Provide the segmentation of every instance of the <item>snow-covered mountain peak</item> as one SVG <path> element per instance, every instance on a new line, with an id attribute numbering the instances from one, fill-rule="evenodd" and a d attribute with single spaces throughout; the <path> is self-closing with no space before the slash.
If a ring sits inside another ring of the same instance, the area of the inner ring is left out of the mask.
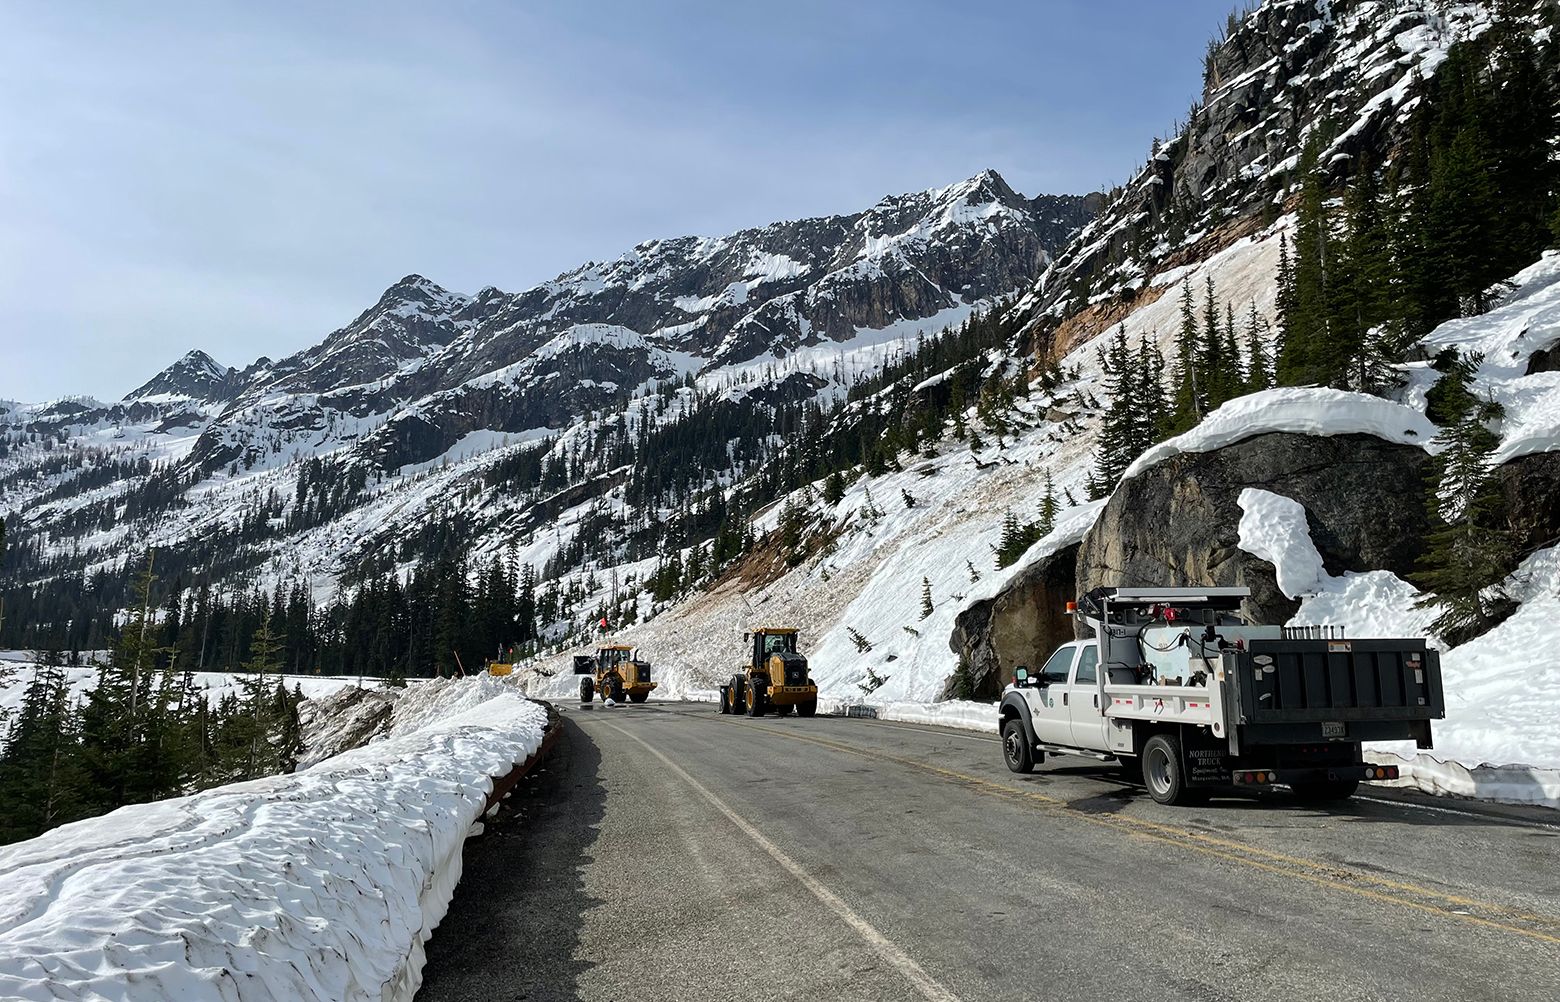
<path id="1" fill-rule="evenodd" d="M 189 351 L 177 361 L 125 396 L 123 402 L 149 401 L 155 398 L 170 400 L 184 398 L 206 402 L 224 400 L 233 390 L 233 369 L 217 362 L 207 353 L 198 349 Z"/>

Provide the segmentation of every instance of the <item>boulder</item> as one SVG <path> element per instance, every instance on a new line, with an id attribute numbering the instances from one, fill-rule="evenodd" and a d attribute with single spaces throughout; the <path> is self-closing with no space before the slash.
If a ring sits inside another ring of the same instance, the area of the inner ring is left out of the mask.
<path id="1" fill-rule="evenodd" d="M 1282 623 L 1292 616 L 1298 605 L 1278 591 L 1272 566 L 1238 548 L 1239 493 L 1250 486 L 1295 499 L 1306 508 L 1311 535 L 1329 574 L 1382 569 L 1407 577 L 1422 552 L 1428 528 L 1424 481 L 1427 454 L 1417 446 L 1401 445 L 1363 434 L 1324 437 L 1270 432 L 1205 453 L 1184 453 L 1166 459 L 1120 484 L 1080 546 L 1075 574 L 1079 593 L 1101 586 L 1247 586 L 1253 593 L 1246 612 L 1260 621 Z"/>
<path id="2" fill-rule="evenodd" d="M 1014 668 L 1020 665 L 1038 668 L 1056 647 L 1074 637 L 1074 626 L 1064 607 L 1077 595 L 1075 571 L 1079 546 L 1075 543 L 1046 556 L 1016 575 L 996 597 L 975 603 L 958 616 L 949 646 L 969 662 L 975 683 L 975 699 L 996 699 L 1002 688 L 1012 680 Z"/>
<path id="3" fill-rule="evenodd" d="M 1544 546 L 1553 545 L 1560 539 L 1560 452 L 1547 452 L 1520 456 L 1505 463 L 1496 470 L 1509 523 L 1515 534 L 1514 544 L 1519 552 L 1525 553 Z"/>

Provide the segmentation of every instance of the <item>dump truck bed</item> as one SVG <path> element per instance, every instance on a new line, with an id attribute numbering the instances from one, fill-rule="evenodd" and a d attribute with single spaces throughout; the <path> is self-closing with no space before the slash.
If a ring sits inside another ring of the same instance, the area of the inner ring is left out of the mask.
<path id="1" fill-rule="evenodd" d="M 1429 720 L 1443 718 L 1445 709 L 1438 654 L 1419 639 L 1347 640 L 1254 640 L 1245 651 L 1226 651 L 1217 659 L 1207 659 L 1207 685 L 1125 685 L 1106 682 L 1102 687 L 1102 715 L 1123 720 L 1149 720 L 1207 726 L 1213 735 L 1228 740 L 1231 753 L 1238 753 L 1242 745 L 1325 741 L 1414 740 L 1429 748 Z"/>

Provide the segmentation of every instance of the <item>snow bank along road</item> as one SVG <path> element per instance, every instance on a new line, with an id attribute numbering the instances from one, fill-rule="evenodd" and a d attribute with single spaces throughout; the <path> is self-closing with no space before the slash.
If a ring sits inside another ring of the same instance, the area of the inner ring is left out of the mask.
<path id="1" fill-rule="evenodd" d="M 652 703 L 642 707 L 564 709 L 564 736 L 546 770 L 514 797 L 522 812 L 466 846 L 466 876 L 431 943 L 419 1002 L 477 998 L 689 1000 L 764 999 L 961 999 L 1028 998 L 1545 1000 L 1560 998 L 1560 827 L 1555 812 L 1422 800 L 1373 789 L 1341 809 L 1303 807 L 1281 792 L 1180 810 L 1160 807 L 1111 768 L 1077 759 L 1050 760 L 1030 777 L 1006 772 L 995 737 L 864 719 L 724 718 L 707 704 Z"/>
<path id="2" fill-rule="evenodd" d="M 418 984 L 425 941 L 440 921 L 460 873 L 462 843 L 485 807 L 494 782 L 538 750 L 544 740 L 547 712 L 495 679 L 430 682 L 406 689 L 385 738 L 300 772 L 221 787 L 186 797 L 132 806 L 56 829 L 39 838 L 0 848 L 0 999 L 237 1002 L 249 1000 L 316 999 L 392 1002 L 411 998 Z"/>

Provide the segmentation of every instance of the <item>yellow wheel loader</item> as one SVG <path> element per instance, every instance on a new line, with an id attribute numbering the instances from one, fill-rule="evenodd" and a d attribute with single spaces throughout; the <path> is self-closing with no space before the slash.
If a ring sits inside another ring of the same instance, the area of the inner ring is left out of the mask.
<path id="1" fill-rule="evenodd" d="M 724 714 L 745 714 L 756 717 L 772 711 L 779 716 L 787 715 L 794 706 L 799 716 L 810 717 L 816 714 L 818 689 L 810 676 L 807 660 L 797 649 L 798 629 L 785 627 L 762 627 L 744 636 L 744 642 L 752 644 L 747 665 L 720 688 L 720 712 Z"/>
<path id="2" fill-rule="evenodd" d="M 596 693 L 619 704 L 626 700 L 636 703 L 644 703 L 658 683 L 652 681 L 650 661 L 640 658 L 632 647 L 625 645 L 607 645 L 598 649 L 594 656 L 574 656 L 574 673 L 585 675 L 580 681 L 580 698 L 583 703 L 590 703 Z"/>

